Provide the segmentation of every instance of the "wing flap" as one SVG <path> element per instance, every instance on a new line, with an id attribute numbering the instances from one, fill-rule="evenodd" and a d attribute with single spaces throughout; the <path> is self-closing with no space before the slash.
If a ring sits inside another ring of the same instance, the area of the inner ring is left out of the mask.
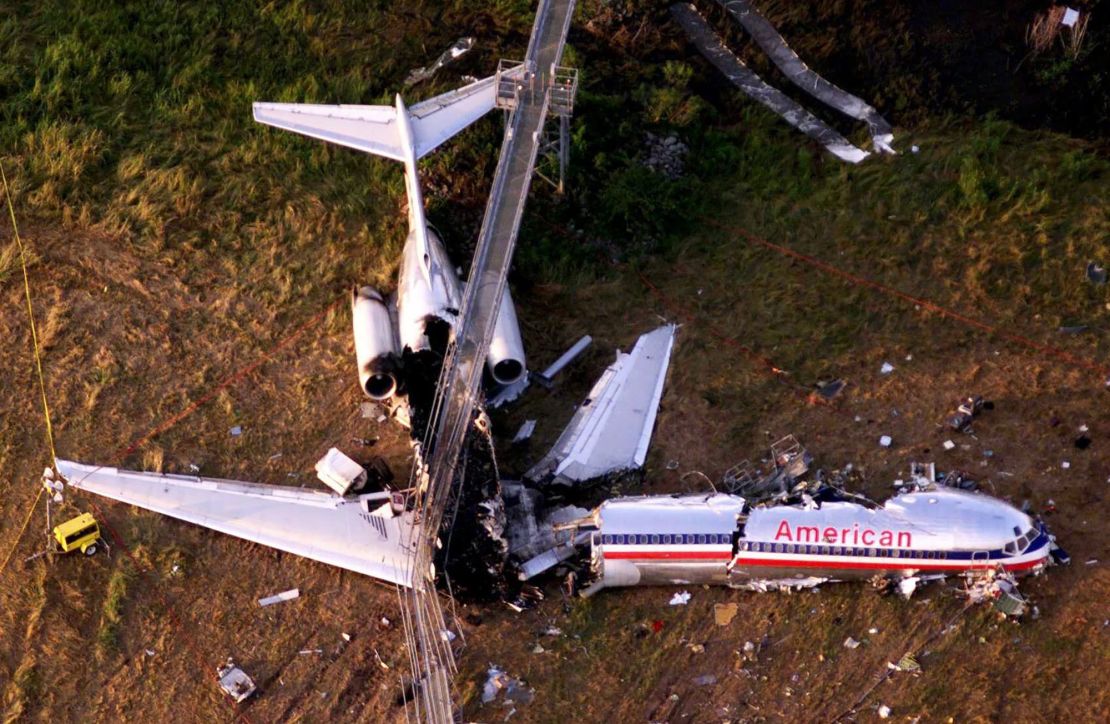
<path id="1" fill-rule="evenodd" d="M 57 460 L 57 468 L 71 487 L 120 501 L 247 540 L 400 585 L 411 585 L 409 540 L 412 524 L 411 514 L 392 516 L 387 503 L 383 506 L 365 496 L 342 498 L 321 492 L 209 478 L 134 472 Z"/>

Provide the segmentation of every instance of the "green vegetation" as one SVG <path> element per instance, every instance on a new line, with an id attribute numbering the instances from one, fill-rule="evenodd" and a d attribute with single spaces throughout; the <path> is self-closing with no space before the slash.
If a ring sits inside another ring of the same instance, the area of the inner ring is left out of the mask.
<path id="1" fill-rule="evenodd" d="M 114 570 L 108 582 L 106 596 L 102 607 L 100 624 L 96 638 L 98 656 L 104 657 L 118 650 L 119 642 L 119 627 L 122 620 L 123 609 L 129 586 L 133 579 L 134 575 L 130 567 L 126 564 Z"/>

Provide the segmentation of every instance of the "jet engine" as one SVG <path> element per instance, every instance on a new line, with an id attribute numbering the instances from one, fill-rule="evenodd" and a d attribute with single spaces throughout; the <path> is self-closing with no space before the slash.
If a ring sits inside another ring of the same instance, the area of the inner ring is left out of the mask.
<path id="1" fill-rule="evenodd" d="M 360 386 L 369 397 L 376 400 L 388 399 L 396 392 L 398 385 L 398 348 L 389 311 L 381 295 L 372 287 L 364 286 L 352 290 L 352 307 L 353 333 Z"/>
<path id="2" fill-rule="evenodd" d="M 522 340 L 514 305 L 509 291 L 506 286 L 500 306 L 494 332 L 487 357 L 487 365 L 492 376 L 500 384 L 507 385 L 518 381 L 526 372 L 526 362 Z"/>

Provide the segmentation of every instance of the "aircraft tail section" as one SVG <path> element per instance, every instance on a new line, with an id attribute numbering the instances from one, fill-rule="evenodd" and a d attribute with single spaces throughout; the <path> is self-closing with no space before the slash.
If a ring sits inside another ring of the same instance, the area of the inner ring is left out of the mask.
<path id="1" fill-rule="evenodd" d="M 404 163 L 410 228 L 424 264 L 421 272 L 430 287 L 435 274 L 433 252 L 430 248 L 417 167 L 418 160 L 496 107 L 498 76 L 491 76 L 408 107 L 398 95 L 393 106 L 375 105 L 342 105 L 255 102 L 252 114 L 257 122 L 398 161 Z"/>
<path id="2" fill-rule="evenodd" d="M 257 122 L 402 162 L 422 158 L 495 107 L 497 84 L 497 76 L 492 76 L 406 108 L 399 100 L 394 106 L 255 102 L 253 106 L 254 118 Z M 407 122 L 412 134 L 408 139 L 401 122 Z"/>

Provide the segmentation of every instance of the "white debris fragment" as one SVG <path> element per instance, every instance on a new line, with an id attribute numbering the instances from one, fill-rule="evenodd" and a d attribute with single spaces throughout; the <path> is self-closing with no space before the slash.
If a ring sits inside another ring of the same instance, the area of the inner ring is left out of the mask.
<path id="1" fill-rule="evenodd" d="M 878 634 L 879 633 L 879 629 L 875 627 L 872 627 L 868 629 L 868 633 L 872 635 Z"/>
<path id="2" fill-rule="evenodd" d="M 912 596 L 918 584 L 919 578 L 915 576 L 912 576 L 901 579 L 898 583 L 898 589 L 900 594 L 904 599 L 909 600 Z"/>
<path id="3" fill-rule="evenodd" d="M 880 373 L 884 375 L 888 375 L 894 371 L 895 367 L 888 362 L 884 362 L 880 369 Z"/>
<path id="4" fill-rule="evenodd" d="M 1070 462 L 1065 460 L 1066 461 L 1062 461 L 1061 466 L 1061 468 L 1065 469 L 1069 469 L 1070 467 Z"/>
<path id="5" fill-rule="evenodd" d="M 1067 27 L 1074 27 L 1078 21 L 1080 16 L 1079 10 L 1069 7 L 1067 7 L 1060 21 L 1061 25 Z"/>
<path id="6" fill-rule="evenodd" d="M 880 705 L 877 711 L 878 715 L 881 719 L 885 719 L 889 718 L 891 714 L 891 710 L 889 706 L 884 705 Z"/>
<path id="7" fill-rule="evenodd" d="M 945 450 L 950 450 L 955 449 L 956 445 L 951 439 L 944 441 L 943 446 Z"/>
<path id="8" fill-rule="evenodd" d="M 892 444 L 892 439 L 889 435 L 884 435 L 880 437 L 879 442 L 880 446 L 885 447 L 890 447 Z"/>
<path id="9" fill-rule="evenodd" d="M 352 637 L 349 633 L 345 632 L 342 632 L 341 635 L 344 640 L 345 641 L 349 643 L 352 639 Z"/>
<path id="10" fill-rule="evenodd" d="M 299 589 L 295 588 L 267 597 L 258 600 L 259 606 L 264 607 L 286 601 L 293 600 L 299 597 L 300 595 Z"/>
<path id="11" fill-rule="evenodd" d="M 682 591 L 674 594 L 674 596 L 670 599 L 669 604 L 670 606 L 686 605 L 690 600 L 692 596 L 688 591 Z"/>
<path id="12" fill-rule="evenodd" d="M 243 430 L 241 426 L 237 425 L 230 428 L 229 433 L 233 437 L 241 435 Z"/>
<path id="13" fill-rule="evenodd" d="M 197 473 L 200 471 L 200 467 L 194 463 L 190 463 L 188 466 L 189 471 L 193 473 Z"/>
<path id="14" fill-rule="evenodd" d="M 527 419 L 520 427 L 512 441 L 514 444 L 522 442 L 530 438 L 532 435 L 535 429 L 537 421 L 534 419 Z"/>
<path id="15" fill-rule="evenodd" d="M 376 404 L 365 401 L 360 403 L 359 410 L 360 408 L 360 415 L 362 419 L 368 419 L 372 418 L 377 408 Z"/>
<path id="16" fill-rule="evenodd" d="M 860 642 L 849 635 L 845 640 L 843 645 L 845 648 L 854 649 L 858 648 L 860 646 Z"/>
<path id="17" fill-rule="evenodd" d="M 917 145 L 911 145 L 911 149 L 910 149 L 913 154 L 916 154 L 920 152 L 920 147 Z"/>
<path id="18" fill-rule="evenodd" d="M 154 657 L 156 654 L 155 650 L 149 649 L 144 649 L 144 653 L 149 657 Z"/>
<path id="19" fill-rule="evenodd" d="M 441 631 L 441 637 L 444 641 L 449 643 L 454 641 L 458 637 L 452 631 L 445 629 Z"/>

